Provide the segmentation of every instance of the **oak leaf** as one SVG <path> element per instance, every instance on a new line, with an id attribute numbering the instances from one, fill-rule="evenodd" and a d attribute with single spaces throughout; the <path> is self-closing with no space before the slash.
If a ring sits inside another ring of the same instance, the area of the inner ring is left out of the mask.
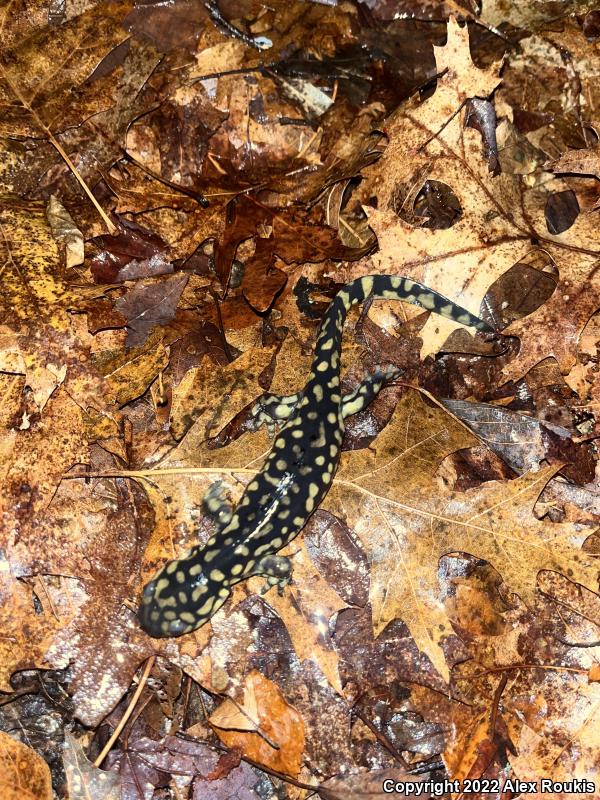
<path id="1" fill-rule="evenodd" d="M 434 472 L 447 454 L 476 443 L 460 424 L 438 409 L 430 409 L 416 395 L 408 395 L 399 403 L 389 424 L 369 449 L 343 454 L 337 476 L 323 506 L 344 518 L 355 529 L 371 562 L 371 596 L 375 634 L 398 616 L 405 621 L 420 648 L 428 655 L 443 676 L 449 674 L 439 642 L 450 633 L 450 626 L 438 594 L 438 560 L 442 555 L 455 551 L 467 552 L 488 561 L 497 569 L 510 589 L 531 603 L 535 595 L 537 571 L 551 568 L 594 590 L 597 582 L 593 558 L 579 549 L 583 536 L 576 526 L 544 523 L 532 515 L 533 506 L 546 483 L 561 467 L 549 467 L 508 483 L 492 482 L 463 493 L 445 491 L 436 480 Z"/>
<path id="2" fill-rule="evenodd" d="M 484 70 L 475 68 L 470 59 L 467 30 L 450 21 L 448 28 L 448 44 L 435 52 L 440 76 L 435 94 L 425 102 L 401 107 L 388 119 L 385 128 L 388 144 L 379 162 L 364 171 L 367 179 L 361 191 L 363 197 L 377 196 L 377 208 L 364 207 L 379 241 L 380 251 L 357 267 L 344 270 L 345 280 L 372 271 L 406 274 L 455 300 L 478 315 L 490 284 L 533 251 L 532 240 L 549 254 L 559 273 L 559 282 L 550 300 L 524 319 L 512 324 L 506 332 L 520 337 L 520 353 L 504 369 L 506 379 L 518 377 L 550 354 L 556 358 L 563 372 L 567 372 L 575 361 L 577 336 L 597 306 L 596 298 L 600 279 L 596 267 L 600 251 L 592 216 L 580 214 L 571 228 L 555 236 L 549 232 L 544 211 L 551 192 L 566 188 L 557 180 L 527 188 L 518 174 L 491 174 L 483 156 L 481 134 L 465 126 L 465 99 L 488 96 L 499 83 L 497 64 Z M 416 227 L 415 203 L 420 191 L 435 183 L 449 188 L 458 205 L 456 220 L 447 228 Z M 432 316 L 423 330 L 423 356 L 437 352 L 457 323 Z M 500 150 L 510 128 L 507 122 L 500 124 L 497 133 Z"/>

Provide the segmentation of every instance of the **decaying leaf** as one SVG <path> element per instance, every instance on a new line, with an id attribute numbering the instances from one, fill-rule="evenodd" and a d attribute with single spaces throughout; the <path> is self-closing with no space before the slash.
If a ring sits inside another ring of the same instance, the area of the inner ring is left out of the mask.
<path id="1" fill-rule="evenodd" d="M 244 753 L 256 762 L 262 763 L 280 772 L 297 776 L 300 766 L 300 760 L 304 742 L 304 735 L 302 722 L 296 711 L 286 703 L 276 686 L 257 672 L 251 672 L 247 677 L 244 689 L 243 702 L 237 705 L 231 700 L 226 700 L 211 717 L 210 721 L 218 730 L 219 738 L 230 747 L 240 747 Z"/>
<path id="2" fill-rule="evenodd" d="M 138 283 L 122 298 L 116 304 L 117 309 L 127 320 L 128 333 L 127 346 L 132 347 L 142 345 L 153 327 L 170 321 L 174 316 L 182 292 L 188 280 L 187 275 L 178 275 L 154 283 Z"/>
<path id="3" fill-rule="evenodd" d="M 80 744 L 72 736 L 67 735 L 64 750 L 64 762 L 66 775 L 70 793 L 73 798 L 87 795 L 93 797 L 97 795 L 105 800 L 117 800 L 121 795 L 118 776 L 112 772 L 104 771 L 94 767 L 86 757 Z"/>
<path id="4" fill-rule="evenodd" d="M 2 765 L 0 781 L 0 788 L 6 800 L 51 800 L 53 795 L 49 768 L 43 759 L 32 749 L 10 737 L 5 732 L 0 732 L 0 761 Z"/>

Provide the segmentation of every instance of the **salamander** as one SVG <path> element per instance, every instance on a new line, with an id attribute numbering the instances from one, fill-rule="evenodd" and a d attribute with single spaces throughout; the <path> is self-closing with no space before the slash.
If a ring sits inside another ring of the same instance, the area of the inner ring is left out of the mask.
<path id="1" fill-rule="evenodd" d="M 483 332 L 495 332 L 491 326 L 447 298 L 408 278 L 389 275 L 371 275 L 354 280 L 339 291 L 327 309 L 319 328 L 310 375 L 302 392 L 284 397 L 263 395 L 252 409 L 255 426 L 281 424 L 262 470 L 249 482 L 235 510 L 228 506 L 219 483 L 212 485 L 204 500 L 205 507 L 216 521 L 217 529 L 204 546 L 194 546 L 179 559 L 168 562 L 143 588 L 139 617 L 142 628 L 153 637 L 177 636 L 194 630 L 206 623 L 230 596 L 233 585 L 252 576 L 265 575 L 269 584 L 283 586 L 290 580 L 291 563 L 276 553 L 298 535 L 329 490 L 339 462 L 346 418 L 366 407 L 385 383 L 400 374 L 397 369 L 378 370 L 364 380 L 355 391 L 342 397 L 340 385 L 340 354 L 344 324 L 349 308 L 370 298 L 406 301 Z"/>

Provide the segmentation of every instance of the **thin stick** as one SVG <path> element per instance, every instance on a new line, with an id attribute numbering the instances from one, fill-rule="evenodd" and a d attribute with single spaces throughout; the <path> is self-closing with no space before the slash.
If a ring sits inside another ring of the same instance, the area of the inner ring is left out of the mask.
<path id="1" fill-rule="evenodd" d="M 101 207 L 83 178 L 61 145 L 54 136 L 49 128 L 42 120 L 34 109 L 25 98 L 7 70 L 2 70 L 5 79 L 10 88 L 23 107 L 27 109 L 41 130 L 45 132 L 49 140 L 63 159 L 83 189 L 98 212 L 111 235 L 117 231 L 116 227 Z"/>
<path id="2" fill-rule="evenodd" d="M 117 229 L 116 227 L 101 207 L 83 178 L 60 144 L 55 138 L 50 130 L 40 121 L 40 123 L 45 130 L 51 143 L 56 149 L 72 172 L 74 176 L 80 184 L 101 217 L 111 235 L 116 233 Z"/>
<path id="3" fill-rule="evenodd" d="M 118 738 L 134 709 L 145 685 L 157 657 L 153 655 L 148 659 L 137 688 L 123 716 L 104 747 L 94 762 L 94 767 L 99 767 L 110 750 Z"/>
<path id="4" fill-rule="evenodd" d="M 215 467 L 204 468 L 188 467 L 178 467 L 176 468 L 158 468 L 143 470 L 111 470 L 111 471 L 64 474 L 63 479 L 109 478 L 148 478 L 165 476 L 170 475 L 198 475 L 214 473 L 233 475 L 238 473 L 251 475 L 255 474 L 258 470 L 243 467 L 237 468 Z"/>

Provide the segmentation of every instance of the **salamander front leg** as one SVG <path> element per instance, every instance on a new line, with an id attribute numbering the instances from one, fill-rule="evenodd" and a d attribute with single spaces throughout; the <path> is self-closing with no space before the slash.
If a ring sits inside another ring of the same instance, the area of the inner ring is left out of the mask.
<path id="1" fill-rule="evenodd" d="M 251 430 L 258 430 L 262 425 L 266 425 L 270 435 L 273 435 L 277 424 L 284 422 L 292 415 L 302 396 L 301 392 L 285 396 L 265 394 L 260 397 L 251 410 L 250 423 Z"/>
<path id="2" fill-rule="evenodd" d="M 378 369 L 372 375 L 365 378 L 355 390 L 342 398 L 342 415 L 344 419 L 349 416 L 357 413 L 367 407 L 380 391 L 384 384 L 393 380 L 402 374 L 402 370 L 391 366 L 382 370 Z"/>
<path id="3" fill-rule="evenodd" d="M 203 506 L 208 513 L 215 521 L 220 528 L 224 528 L 230 522 L 233 515 L 233 509 L 226 497 L 222 481 L 217 481 L 210 486 L 203 499 Z"/>
<path id="4" fill-rule="evenodd" d="M 257 576 L 265 576 L 266 582 L 260 594 L 265 594 L 268 590 L 274 586 L 278 586 L 278 593 L 281 595 L 285 586 L 291 582 L 292 566 L 291 562 L 287 557 L 276 555 L 266 555 L 254 564 L 250 573 L 245 573 L 244 577 Z"/>

